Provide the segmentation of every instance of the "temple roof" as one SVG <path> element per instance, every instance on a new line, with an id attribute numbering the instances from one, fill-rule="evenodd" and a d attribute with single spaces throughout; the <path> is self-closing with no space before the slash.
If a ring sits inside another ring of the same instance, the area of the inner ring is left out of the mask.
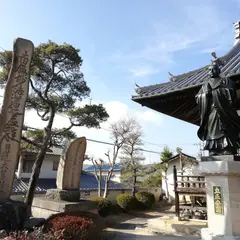
<path id="1" fill-rule="evenodd" d="M 92 165 L 84 169 L 84 171 L 89 172 L 94 172 L 95 168 L 94 165 Z M 102 166 L 102 171 L 108 171 L 110 170 L 110 166 L 109 164 L 105 164 L 103 165 Z M 121 168 L 119 164 L 115 164 L 113 168 L 113 171 L 121 171 Z M 96 166 L 96 170 L 98 171 L 98 166 Z"/>
<path id="2" fill-rule="evenodd" d="M 137 95 L 132 97 L 132 100 L 142 105 L 167 115 L 196 125 L 200 125 L 200 118 L 199 111 L 198 107 L 196 103 L 195 97 L 204 81 L 208 80 L 208 69 L 209 65 L 205 65 L 207 66 L 176 76 L 172 76 L 170 73 L 170 80 L 167 82 L 159 84 L 137 88 L 136 91 Z M 240 41 L 236 43 L 228 53 L 222 57 L 217 58 L 225 63 L 221 68 L 221 75 L 225 77 L 231 77 L 234 82 L 235 80 L 237 89 L 240 89 Z M 236 103 L 236 107 L 239 111 L 240 107 L 240 99 L 238 99 Z"/>
<path id="3" fill-rule="evenodd" d="M 91 190 L 97 190 L 98 188 L 98 183 L 94 174 L 88 173 L 82 171 L 80 179 L 80 191 Z M 36 194 L 40 194 L 44 193 L 49 189 L 57 188 L 56 187 L 56 179 L 50 179 L 40 178 L 38 179 L 37 179 L 35 191 Z M 12 194 L 23 194 L 27 192 L 28 188 L 29 178 L 15 178 L 12 189 Z M 122 184 L 117 182 L 111 181 L 109 183 L 109 189 L 112 190 L 117 190 L 130 189 L 130 187 L 125 186 Z M 103 179 L 102 184 L 102 188 L 103 190 L 105 186 L 105 182 Z"/>
<path id="4" fill-rule="evenodd" d="M 201 86 L 204 81 L 208 78 L 207 73 L 208 75 L 208 70 L 209 64 L 203 67 L 183 74 L 171 77 L 170 81 L 164 83 L 153 85 L 137 88 L 136 91 L 138 95 L 132 97 L 132 100 L 139 102 L 138 99 L 148 98 L 155 97 L 163 95 L 166 95 L 171 93 Z M 240 74 L 240 42 L 238 42 L 227 54 L 219 58 L 225 62 L 224 66 L 221 68 L 222 76 L 226 76 L 228 77 Z"/>
<path id="5" fill-rule="evenodd" d="M 188 155 L 184 153 L 181 153 L 182 156 L 185 157 L 190 161 L 192 161 L 198 163 L 198 161 L 195 157 Z M 177 154 L 175 155 L 168 160 L 168 163 L 172 162 L 176 160 L 180 160 L 180 154 Z"/>

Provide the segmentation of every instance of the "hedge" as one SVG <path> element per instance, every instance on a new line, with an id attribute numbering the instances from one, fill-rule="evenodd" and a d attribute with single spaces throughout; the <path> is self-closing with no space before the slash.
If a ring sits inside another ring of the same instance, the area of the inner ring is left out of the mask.
<path id="1" fill-rule="evenodd" d="M 99 197 L 92 197 L 87 200 L 94 201 L 98 202 L 98 212 L 100 216 L 105 217 L 109 215 L 112 209 L 112 205 L 111 201 L 105 198 Z"/>
<path id="2" fill-rule="evenodd" d="M 132 195 L 128 194 L 122 194 L 118 195 L 116 199 L 117 203 L 120 207 L 121 208 L 125 211 L 131 210 L 136 208 L 136 200 Z"/>
<path id="3" fill-rule="evenodd" d="M 140 204 L 139 206 L 140 208 L 144 208 L 147 209 L 152 207 L 152 206 L 155 202 L 155 197 L 152 193 L 146 192 L 137 192 L 135 195 L 135 196 L 137 200 Z"/>

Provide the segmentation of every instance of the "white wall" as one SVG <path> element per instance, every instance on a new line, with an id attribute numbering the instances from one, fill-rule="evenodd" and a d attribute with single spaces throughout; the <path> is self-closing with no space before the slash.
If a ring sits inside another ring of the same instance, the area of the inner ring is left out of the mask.
<path id="1" fill-rule="evenodd" d="M 114 181 L 120 183 L 121 181 L 121 171 L 113 171 L 113 175 L 112 176 L 111 181 Z M 108 172 L 102 172 L 102 176 L 105 177 L 103 176 L 107 176 Z M 93 171 L 86 171 L 93 174 L 95 174 L 95 172 Z"/>
<path id="2" fill-rule="evenodd" d="M 53 163 L 54 161 L 58 161 L 59 163 L 60 157 L 61 156 L 55 155 L 49 155 L 51 154 L 47 155 L 46 156 L 42 164 L 42 165 L 39 178 L 45 178 L 56 179 L 57 171 L 54 171 L 53 168 Z M 24 173 L 22 170 L 20 176 L 17 174 L 18 177 L 25 178 L 29 178 L 31 177 L 31 173 Z"/>
<path id="3" fill-rule="evenodd" d="M 175 164 L 177 171 L 178 176 L 179 175 L 182 175 L 181 171 L 180 162 L 179 160 L 176 160 L 169 163 L 167 174 L 167 179 L 168 189 L 170 197 L 174 199 L 175 198 L 174 187 L 173 170 Z M 198 168 L 197 164 L 191 161 L 190 160 L 188 164 L 185 164 L 185 167 L 183 168 L 184 172 L 183 175 L 198 175 Z M 165 180 L 163 177 L 162 184 L 162 189 L 165 193 L 167 189 Z M 164 171 L 163 174 L 164 176 Z M 180 178 L 179 181 L 181 180 Z"/>

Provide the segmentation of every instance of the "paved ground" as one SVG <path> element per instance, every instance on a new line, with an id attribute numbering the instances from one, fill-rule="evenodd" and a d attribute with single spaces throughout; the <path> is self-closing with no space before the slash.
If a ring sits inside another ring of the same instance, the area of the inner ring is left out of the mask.
<path id="1" fill-rule="evenodd" d="M 118 214 L 120 215 L 110 217 L 109 223 L 115 223 L 110 227 L 106 229 L 108 235 L 107 239 L 114 240 L 142 240 L 200 240 L 200 237 L 183 236 L 157 235 L 149 234 L 148 232 L 138 231 L 135 230 L 136 227 L 143 228 L 147 226 L 147 219 L 157 218 L 163 216 L 175 216 L 174 208 L 165 208 L 167 209 L 159 208 L 155 208 L 155 210 L 147 211 L 143 212 L 135 213 L 131 215 L 124 215 Z"/>
<path id="2" fill-rule="evenodd" d="M 129 240 L 200 240 L 200 238 L 184 236 L 152 236 L 144 235 L 128 234 L 120 233 L 122 234 L 117 234 L 117 236 L 113 239 L 116 240 L 120 240 L 124 239 Z"/>
<path id="3" fill-rule="evenodd" d="M 111 233 L 116 236 L 113 238 L 111 237 L 112 240 L 120 240 L 124 239 L 129 240 L 135 240 L 133 239 L 140 240 L 189 240 L 199 240 L 201 239 L 197 237 L 183 236 L 179 236 L 161 235 L 157 235 L 159 236 L 149 234 L 144 232 L 135 231 L 136 226 L 137 227 L 143 227 L 147 222 L 147 218 L 133 218 L 133 219 L 125 221 L 117 225 L 113 228 L 109 228 L 108 231 L 111 235 Z"/>

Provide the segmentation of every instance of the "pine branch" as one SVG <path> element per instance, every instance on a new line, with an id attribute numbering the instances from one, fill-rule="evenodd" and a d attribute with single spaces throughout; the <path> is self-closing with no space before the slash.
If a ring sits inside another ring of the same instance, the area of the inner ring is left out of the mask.
<path id="1" fill-rule="evenodd" d="M 34 85 L 32 79 L 30 79 L 30 84 L 33 90 L 36 92 L 39 97 L 43 102 L 48 103 L 48 101 L 43 97 L 41 93 Z"/>
<path id="2" fill-rule="evenodd" d="M 33 141 L 23 136 L 22 135 L 22 140 L 40 149 L 42 146 L 41 144 L 36 143 Z"/>

